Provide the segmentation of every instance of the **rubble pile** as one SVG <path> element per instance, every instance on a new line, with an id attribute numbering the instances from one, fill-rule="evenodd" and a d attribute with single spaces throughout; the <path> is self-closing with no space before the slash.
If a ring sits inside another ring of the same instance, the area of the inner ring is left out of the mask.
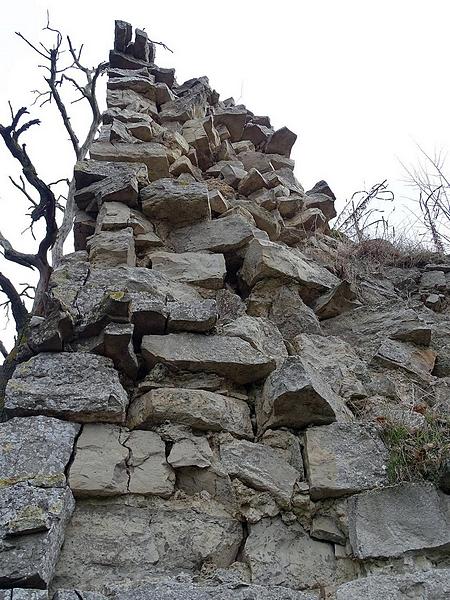
<path id="1" fill-rule="evenodd" d="M 390 454 L 377 426 L 389 411 L 399 420 L 425 418 L 410 404 L 411 390 L 426 390 L 419 400 L 449 413 L 450 323 L 445 316 L 450 264 L 407 270 L 391 268 L 384 278 L 367 276 L 357 287 L 335 267 L 339 244 L 328 223 L 336 216 L 334 194 L 323 180 L 306 193 L 295 176 L 291 150 L 297 136 L 286 127 L 274 130 L 268 116 L 258 116 L 230 99 L 222 101 L 204 76 L 178 84 L 174 70 L 155 65 L 155 46 L 144 32 L 117 20 L 108 74 L 106 111 L 89 159 L 75 164 L 76 195 L 75 248 L 53 272 L 50 289 L 54 307 L 45 319 L 34 319 L 28 342 L 35 355 L 17 367 L 4 396 L 7 419 L 0 427 L 0 600 L 73 600 L 184 599 L 341 600 L 387 598 L 434 599 L 450 597 L 450 488 L 448 470 L 438 486 L 428 482 L 390 483 L 388 469 Z M 414 288 L 405 302 L 405 281 Z"/>

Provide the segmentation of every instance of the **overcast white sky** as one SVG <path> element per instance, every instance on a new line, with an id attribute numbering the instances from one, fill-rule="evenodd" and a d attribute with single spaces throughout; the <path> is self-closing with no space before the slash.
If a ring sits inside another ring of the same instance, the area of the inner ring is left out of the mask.
<path id="1" fill-rule="evenodd" d="M 49 8 L 52 22 L 85 46 L 87 61 L 93 64 L 106 59 L 113 40 L 113 19 L 120 18 L 148 31 L 152 39 L 163 41 L 174 50 L 174 55 L 158 50 L 157 62 L 163 66 L 175 66 L 179 83 L 194 76 L 206 75 L 223 99 L 231 95 L 257 114 L 268 114 L 276 127 L 286 125 L 299 135 L 293 155 L 296 161 L 296 175 L 307 190 L 320 178 L 328 181 L 341 203 L 365 183 L 368 187 L 386 177 L 397 194 L 398 209 L 405 204 L 408 191 L 402 182 L 404 173 L 399 162 L 414 163 L 417 158 L 416 142 L 429 151 L 448 149 L 450 128 L 449 33 L 450 3 L 446 0 L 268 0 L 230 0 L 220 3 L 203 0 L 140 1 L 108 0 L 17 0 L 2 4 L 0 28 L 0 122 L 4 124 L 8 117 L 7 100 L 18 106 L 30 104 L 30 90 L 42 86 L 35 54 L 13 34 L 17 30 L 36 41 L 45 22 L 45 10 Z M 35 107 L 32 116 L 41 116 L 45 122 L 39 131 L 28 136 L 28 149 L 44 176 L 51 180 L 70 175 L 73 158 L 53 109 L 40 111 Z M 19 172 L 0 145 L 0 229 L 23 250 L 32 248 L 32 239 L 21 233 L 26 226 L 23 219 L 24 201 L 13 191 L 6 174 Z M 20 282 L 30 280 L 26 270 L 2 263 L 0 269 Z M 9 347 L 12 341 L 13 328 L 3 331 L 4 319 L 0 314 L 0 337 Z"/>

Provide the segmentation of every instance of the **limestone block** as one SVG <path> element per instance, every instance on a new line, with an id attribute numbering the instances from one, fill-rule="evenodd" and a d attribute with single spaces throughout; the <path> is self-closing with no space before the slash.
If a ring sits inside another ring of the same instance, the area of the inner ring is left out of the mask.
<path id="1" fill-rule="evenodd" d="M 120 382 L 111 360 L 104 357 L 74 352 L 76 353 L 42 353 L 19 365 L 8 383 L 5 396 L 5 411 L 8 416 L 48 415 L 80 422 L 123 422 L 128 402 L 127 395 Z"/>
<path id="2" fill-rule="evenodd" d="M 80 427 L 79 425 L 58 420 L 54 418 L 42 416 L 24 418 L 15 418 L 0 424 L 0 488 L 21 482 L 26 482 L 39 487 L 63 487 L 66 481 L 65 470 L 73 451 L 74 443 Z"/>
<path id="3" fill-rule="evenodd" d="M 278 154 L 284 156 L 289 157 L 292 148 L 298 136 L 287 128 L 287 127 L 283 127 L 272 134 L 269 139 L 265 147 L 265 152 L 271 154 L 271 153 Z"/>
<path id="4" fill-rule="evenodd" d="M 374 359 L 378 362 L 386 366 L 393 368 L 401 368 L 407 371 L 424 376 L 430 374 L 433 369 L 437 355 L 435 351 L 428 348 L 418 347 L 410 343 L 406 342 L 390 340 L 385 340 L 380 346 Z"/>
<path id="5" fill-rule="evenodd" d="M 280 427 L 302 428 L 314 424 L 322 425 L 331 423 L 337 420 L 349 420 L 349 412 L 345 407 L 340 397 L 332 391 L 330 387 L 317 371 L 299 357 L 289 356 L 267 377 L 262 393 L 256 400 L 256 411 L 258 427 L 261 432 L 269 428 Z"/>
<path id="6" fill-rule="evenodd" d="M 202 390 L 175 388 L 159 388 L 148 392 L 133 401 L 128 414 L 128 424 L 130 428 L 150 428 L 166 421 L 170 421 L 202 431 L 226 431 L 241 437 L 252 438 L 253 436 L 248 405 L 243 401 Z"/>
<path id="7" fill-rule="evenodd" d="M 97 590 L 112 582 L 125 581 L 135 585 L 152 576 L 178 575 L 182 572 L 198 571 L 205 562 L 226 568 L 234 561 L 243 536 L 241 524 L 230 516 L 221 506 L 211 500 L 207 503 L 196 499 L 164 500 L 159 498 L 130 495 L 123 497 L 118 496 L 96 500 L 91 499 L 78 502 L 71 523 L 66 532 L 66 540 L 58 566 L 54 583 L 57 588 L 69 588 Z M 100 548 L 102 553 L 102 560 L 98 560 Z"/>
<path id="8" fill-rule="evenodd" d="M 166 148 L 160 144 L 152 142 L 148 142 L 137 144 L 129 144 L 125 143 L 115 144 L 97 141 L 92 146 L 90 152 L 92 158 L 99 161 L 111 161 L 135 163 L 142 163 L 147 166 L 148 176 L 152 181 L 169 176 L 169 165 Z M 121 198 L 113 198 L 117 200 Z"/>
<path id="9" fill-rule="evenodd" d="M 258 239 L 253 241 L 249 244 L 241 271 L 241 276 L 245 283 L 250 287 L 264 278 L 283 278 L 295 281 L 316 294 L 330 289 L 339 283 L 339 280 L 326 269 L 308 259 L 301 253 L 272 242 Z"/>
<path id="10" fill-rule="evenodd" d="M 153 367 L 156 362 L 162 362 L 175 368 L 196 371 L 212 372 L 229 378 L 237 383 L 244 384 L 261 379 L 268 375 L 274 368 L 274 361 L 256 350 L 247 342 L 239 338 L 233 337 L 211 336 L 189 333 L 182 333 L 163 336 L 144 336 L 142 343 L 142 355 L 149 368 Z"/>
<path id="11" fill-rule="evenodd" d="M 362 559 L 381 557 L 396 557 L 411 551 L 423 551 L 447 547 L 450 542 L 450 497 L 440 492 L 430 483 L 406 483 L 389 487 L 365 492 L 351 497 L 348 501 L 348 512 L 350 541 L 353 552 L 357 558 Z"/>
<path id="12" fill-rule="evenodd" d="M 306 466 L 310 488 L 311 499 L 316 500 L 332 497 L 337 497 L 381 486 L 387 484 L 386 466 L 388 459 L 388 452 L 384 445 L 375 432 L 359 424 L 334 423 L 327 426 L 311 427 L 306 430 L 305 439 L 305 450 Z"/>
<path id="13" fill-rule="evenodd" d="M 231 440 L 223 441 L 220 445 L 220 457 L 223 466 L 231 477 L 236 477 L 248 486 L 257 490 L 269 492 L 281 505 L 288 506 L 291 499 L 296 481 L 300 478 L 300 473 L 282 458 L 280 454 L 265 444 L 255 443 L 244 440 Z"/>
<path id="14" fill-rule="evenodd" d="M 232 143 L 233 142 L 241 141 L 243 133 L 247 115 L 246 107 L 240 106 L 217 108 L 214 117 L 214 123 L 218 125 L 222 124 L 226 126 L 230 133 Z"/>
<path id="15" fill-rule="evenodd" d="M 249 343 L 259 352 L 276 360 L 280 360 L 288 355 L 287 350 L 280 332 L 271 320 L 263 317 L 252 317 L 247 315 L 243 315 L 229 323 L 224 325 L 221 333 L 225 336 L 241 338 Z"/>
<path id="16" fill-rule="evenodd" d="M 300 524 L 285 525 L 279 517 L 270 519 L 266 518 L 250 526 L 250 533 L 244 548 L 244 559 L 249 565 L 251 570 L 253 583 L 284 586 L 296 589 L 314 588 L 331 584 L 335 578 L 336 564 L 332 545 L 311 539 Z"/>
<path id="17" fill-rule="evenodd" d="M 254 236 L 252 228 L 246 220 L 240 215 L 229 215 L 214 220 L 202 222 L 175 230 L 171 235 L 169 239 L 173 246 L 176 252 L 193 252 L 206 251 L 224 253 L 238 249 L 246 245 Z"/>
<path id="18" fill-rule="evenodd" d="M 0 587 L 26 586 L 32 588 L 46 588 L 52 579 L 64 537 L 64 531 L 74 509 L 74 499 L 68 488 L 53 488 L 47 489 L 39 488 L 23 483 L 20 483 L 0 489 Z"/>
<path id="19" fill-rule="evenodd" d="M 333 198 L 326 194 L 317 192 L 313 193 L 307 192 L 304 198 L 304 209 L 320 209 L 325 216 L 328 221 L 336 217 L 337 213 L 335 209 L 334 202 L 335 198 Z"/>
<path id="20" fill-rule="evenodd" d="M 170 332 L 182 331 L 199 332 L 206 332 L 211 330 L 214 326 L 217 320 L 217 309 L 215 300 L 203 300 L 194 302 L 170 302 L 167 306 L 169 311 L 168 330 Z"/>
<path id="21" fill-rule="evenodd" d="M 211 218 L 211 214 L 208 197 L 208 191 L 205 184 L 196 182 L 188 183 L 183 181 L 170 179 L 160 179 L 141 190 L 142 205 L 144 214 L 152 220 L 165 221 L 177 226 L 186 225 Z"/>
<path id="22" fill-rule="evenodd" d="M 130 226 L 119 231 L 103 231 L 94 235 L 88 242 L 87 246 L 89 250 L 89 259 L 92 265 L 99 267 L 113 267 L 123 265 L 132 267 L 136 266 L 136 261 L 135 246 L 133 234 L 133 230 Z"/>
<path id="23" fill-rule="evenodd" d="M 222 254 L 213 254 L 196 252 L 178 253 L 170 253 L 161 251 L 157 251 L 152 253 L 151 257 L 152 269 L 162 272 L 171 279 L 209 289 L 219 289 L 223 287 L 223 283 L 226 273 L 226 267 L 224 258 Z"/>
<path id="24" fill-rule="evenodd" d="M 403 575 L 374 575 L 354 580 L 340 585 L 336 591 L 336 600 L 377 600 L 381 598 L 388 600 L 410 599 L 415 600 L 443 600 L 450 595 L 450 570 L 443 568 L 416 572 Z"/>

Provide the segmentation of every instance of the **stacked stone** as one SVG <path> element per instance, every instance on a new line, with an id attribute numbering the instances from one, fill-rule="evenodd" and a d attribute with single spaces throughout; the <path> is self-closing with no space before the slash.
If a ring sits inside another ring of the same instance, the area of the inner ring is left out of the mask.
<path id="1" fill-rule="evenodd" d="M 117 597 L 219 599 L 243 598 L 317 600 L 325 589 L 339 600 L 419 585 L 433 593 L 449 593 L 448 571 L 417 573 L 420 560 L 432 568 L 450 543 L 449 498 L 430 484 L 387 485 L 387 451 L 372 423 L 358 421 L 348 407 L 357 399 L 375 397 L 374 381 L 386 367 L 431 381 L 436 353 L 430 349 L 431 328 L 414 309 L 400 309 L 386 298 L 386 316 L 380 321 L 379 307 L 361 305 L 350 283 L 339 278 L 322 255 L 334 247 L 327 222 L 335 216 L 334 195 L 324 181 L 306 193 L 295 177 L 290 152 L 296 136 L 286 128 L 274 131 L 268 117 L 257 116 L 231 99 L 221 102 L 204 77 L 177 84 L 173 70 L 156 67 L 154 45 L 144 32 L 118 20 L 111 54 L 104 124 L 87 160 L 76 163 L 75 249 L 53 273 L 51 282 L 52 310 L 46 319 L 33 324 L 29 345 L 36 355 L 18 367 L 6 391 L 5 410 L 9 420 L 0 425 L 0 587 L 8 588 L 4 598 L 45 598 L 50 585 L 58 600 L 101 598 L 99 591 Z M 356 578 L 380 569 L 410 569 L 411 575 Z"/>

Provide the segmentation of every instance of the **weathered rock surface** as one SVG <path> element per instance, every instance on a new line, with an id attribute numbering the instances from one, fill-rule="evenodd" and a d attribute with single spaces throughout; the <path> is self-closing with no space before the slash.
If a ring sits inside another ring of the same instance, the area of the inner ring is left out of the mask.
<path id="1" fill-rule="evenodd" d="M 314 424 L 322 425 L 331 423 L 337 420 L 348 420 L 349 416 L 341 398 L 335 394 L 318 372 L 299 357 L 287 357 L 280 366 L 267 377 L 261 394 L 256 401 L 256 412 L 259 431 L 275 427 L 283 427 L 302 428 Z"/>
<path id="2" fill-rule="evenodd" d="M 195 285 L 209 289 L 218 289 L 222 288 L 224 279 L 226 272 L 225 260 L 222 254 L 211 254 L 194 252 L 178 253 L 171 253 L 160 251 L 152 253 L 151 257 L 152 269 L 162 272 L 168 277 L 174 280 Z"/>
<path id="3" fill-rule="evenodd" d="M 246 541 L 244 549 L 244 557 L 250 567 L 253 583 L 285 586 L 296 589 L 313 588 L 329 584 L 334 581 L 336 568 L 334 552 L 332 545 L 311 539 L 300 524 L 285 525 L 279 517 L 272 519 L 263 519 L 250 527 L 250 534 Z"/>
<path id="4" fill-rule="evenodd" d="M 15 418 L 0 424 L 0 488 L 22 482 L 26 482 L 37 487 L 64 487 L 66 481 L 65 470 L 72 454 L 76 437 L 80 428 L 77 424 L 61 421 L 51 417 L 37 416 L 26 419 Z"/>
<path id="5" fill-rule="evenodd" d="M 160 388 L 149 392 L 133 401 L 130 407 L 128 417 L 128 425 L 132 428 L 148 428 L 169 421 L 189 426 L 195 429 L 206 431 L 227 431 L 240 437 L 253 438 L 253 433 L 250 420 L 250 412 L 247 404 L 243 401 L 207 391 L 176 388 Z"/>
<path id="6" fill-rule="evenodd" d="M 450 498 L 440 492 L 430 483 L 405 483 L 391 487 L 365 492 L 351 497 L 348 501 L 350 542 L 355 556 L 361 559 L 381 557 L 396 557 L 406 552 L 415 551 L 423 551 L 448 547 L 450 543 Z"/>
<path id="7" fill-rule="evenodd" d="M 234 214 L 210 221 L 202 222 L 190 226 L 179 228 L 172 233 L 169 239 L 176 252 L 193 252 L 206 251 L 224 253 L 239 249 L 249 242 L 254 236 L 253 231 L 249 223 L 241 216 Z"/>
<path id="8" fill-rule="evenodd" d="M 217 320 L 217 309 L 215 300 L 203 300 L 195 302 L 172 302 L 167 305 L 169 313 L 169 317 L 167 326 L 169 332 L 183 331 L 196 332 L 208 332 L 213 328 Z"/>
<path id="9" fill-rule="evenodd" d="M 311 497 L 314 500 L 345 495 L 380 486 L 387 483 L 386 468 L 389 453 L 374 431 L 369 431 L 363 425 L 355 424 L 334 423 L 326 426 L 307 428 L 305 435 L 305 457 Z"/>
<path id="10" fill-rule="evenodd" d="M 128 400 L 127 395 L 119 381 L 118 375 L 109 359 L 84 353 L 56 353 L 50 354 L 42 353 L 19 365 L 8 384 L 5 397 L 5 411 L 10 416 L 45 415 L 59 417 L 80 422 L 120 422 L 124 421 Z"/>
<path id="11" fill-rule="evenodd" d="M 219 505 L 211 500 L 206 504 L 197 500 L 175 500 L 167 501 L 155 498 L 143 498 L 138 495 L 97 500 L 79 501 L 71 522 L 66 532 L 66 539 L 56 573 L 55 584 L 57 588 L 71 588 L 97 590 L 112 582 L 128 582 L 137 584 L 150 575 L 162 574 L 167 575 L 200 569 L 203 563 L 211 563 L 221 567 L 227 567 L 234 561 L 242 539 L 242 526 Z M 102 560 L 98 562 L 98 553 L 101 548 Z"/>
<path id="12" fill-rule="evenodd" d="M 170 179 L 159 179 L 141 190 L 142 209 L 145 215 L 151 219 L 158 221 L 165 221 L 178 226 L 186 225 L 211 218 L 211 213 L 208 196 L 208 191 L 205 184 L 196 182 L 188 183 L 183 181 Z"/>
<path id="13" fill-rule="evenodd" d="M 223 466 L 232 477 L 237 477 L 245 484 L 257 490 L 267 491 L 271 494 L 283 505 L 288 505 L 291 499 L 296 481 L 300 478 L 300 473 L 281 458 L 279 453 L 268 446 L 263 444 L 249 442 L 244 440 L 229 440 L 220 443 L 220 455 Z"/>
<path id="14" fill-rule="evenodd" d="M 66 488 L 43 489 L 27 485 L 27 483 L 20 483 L 0 489 L 0 586 L 9 588 L 21 586 L 33 588 L 46 588 L 53 576 L 60 550 L 64 540 L 64 531 L 74 509 L 74 502 L 71 492 Z"/>
<path id="15" fill-rule="evenodd" d="M 244 315 L 225 325 L 222 330 L 222 335 L 232 337 L 238 337 L 251 344 L 251 346 L 261 353 L 276 360 L 280 360 L 288 354 L 282 337 L 279 331 L 272 321 L 263 317 L 253 317 Z"/>
<path id="16" fill-rule="evenodd" d="M 151 368 L 158 361 L 176 368 L 197 371 L 213 372 L 228 377 L 233 381 L 241 384 L 259 380 L 266 376 L 274 367 L 273 360 L 257 351 L 247 342 L 239 338 L 216 336 L 207 336 L 185 333 L 162 336 L 145 336 L 142 341 L 142 354 L 147 364 Z"/>

